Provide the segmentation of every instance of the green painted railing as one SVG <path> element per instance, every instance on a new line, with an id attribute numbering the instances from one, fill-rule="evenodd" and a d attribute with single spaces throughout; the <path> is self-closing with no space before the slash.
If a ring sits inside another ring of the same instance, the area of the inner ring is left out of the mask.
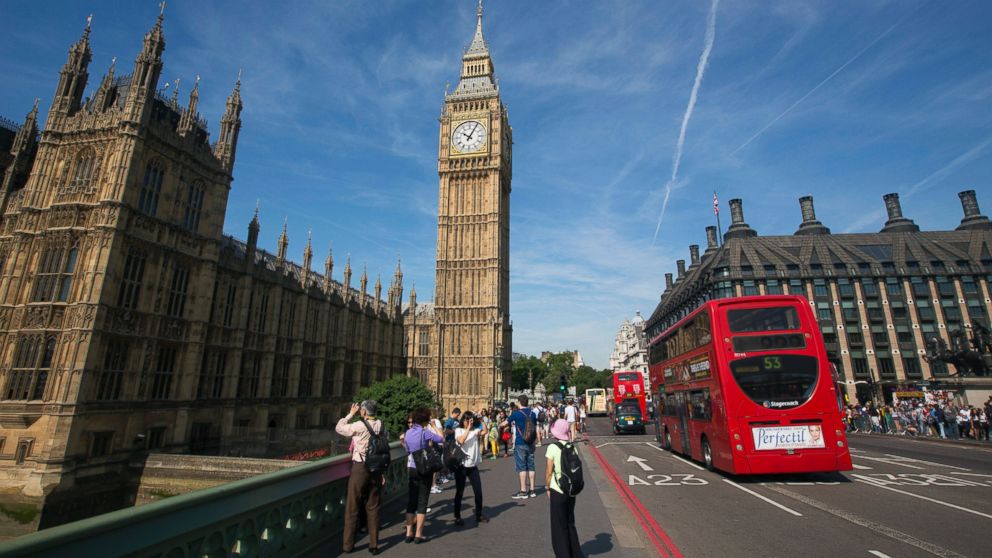
<path id="1" fill-rule="evenodd" d="M 350 466 L 350 455 L 329 458 L 173 497 L 139 507 L 120 510 L 26 535 L 0 544 L 0 556 L 7 558 L 117 557 L 158 558 L 253 558 L 297 556 L 312 550 L 340 533 L 343 526 L 344 501 Z M 406 454 L 398 442 L 392 446 L 393 461 L 388 473 L 383 502 L 389 501 L 406 492 L 407 480 Z"/>

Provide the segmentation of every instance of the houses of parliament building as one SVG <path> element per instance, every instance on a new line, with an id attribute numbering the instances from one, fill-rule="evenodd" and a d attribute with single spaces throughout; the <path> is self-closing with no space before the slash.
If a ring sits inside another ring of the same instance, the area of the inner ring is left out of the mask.
<path id="1" fill-rule="evenodd" d="M 161 14 L 148 33 L 129 74 L 112 65 L 86 99 L 91 57 L 89 22 L 62 67 L 43 131 L 39 131 L 37 103 L 20 126 L 0 123 L 0 179 L 0 474 L 3 493 L 38 498 L 65 487 L 104 483 L 120 475 L 133 453 L 148 450 L 270 457 L 302 448 L 309 432 L 326 431 L 359 387 L 406 371 L 402 306 L 402 274 L 398 266 L 386 293 L 378 280 L 370 293 L 365 273 L 353 288 L 350 263 L 344 266 L 342 282 L 332 280 L 334 261 L 328 253 L 322 274 L 313 271 L 313 250 L 308 240 L 300 264 L 290 261 L 285 227 L 274 255 L 259 249 L 259 214 L 250 220 L 245 241 L 222 234 L 241 124 L 240 78 L 231 92 L 213 143 L 198 110 L 199 84 L 193 87 L 185 107 L 159 89 L 165 40 Z"/>

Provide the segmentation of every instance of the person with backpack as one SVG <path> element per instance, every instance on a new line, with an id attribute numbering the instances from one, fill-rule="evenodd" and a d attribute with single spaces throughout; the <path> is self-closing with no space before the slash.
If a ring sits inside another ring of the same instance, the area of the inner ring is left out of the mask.
<path id="1" fill-rule="evenodd" d="M 575 523 L 576 496 L 584 486 L 581 461 L 576 448 L 570 441 L 571 427 L 566 419 L 557 419 L 551 427 L 551 436 L 558 441 L 549 445 L 546 451 L 546 483 L 550 506 L 551 540 L 555 558 L 583 558 Z"/>
<path id="2" fill-rule="evenodd" d="M 377 403 L 373 400 L 366 400 L 358 404 L 353 404 L 348 414 L 337 422 L 335 430 L 339 435 L 351 438 L 353 443 L 351 453 L 352 465 L 347 488 L 343 535 L 343 551 L 348 554 L 354 550 L 356 534 L 359 522 L 359 508 L 364 500 L 369 540 L 369 552 L 374 555 L 378 554 L 380 490 L 385 481 L 384 474 L 390 465 L 390 454 L 388 438 L 383 425 L 376 417 Z M 360 417 L 359 421 L 351 422 L 356 415 Z"/>
<path id="3" fill-rule="evenodd" d="M 524 395 L 519 395 L 518 400 L 520 407 L 513 411 L 503 424 L 508 427 L 512 426 L 514 433 L 514 452 L 515 468 L 519 477 L 520 490 L 511 497 L 514 499 L 536 498 L 535 483 L 536 474 L 534 457 L 536 437 L 536 425 L 528 405 L 528 397 Z M 530 489 L 528 490 L 528 480 Z"/>
<path id="4" fill-rule="evenodd" d="M 408 454 L 408 495 L 406 511 L 406 543 L 426 543 L 429 539 L 422 534 L 425 523 L 430 489 L 435 473 L 427 471 L 418 472 L 418 454 L 424 453 L 431 444 L 438 445 L 443 444 L 442 431 L 431 424 L 431 411 L 423 407 L 412 410 L 409 428 L 404 435 L 404 441 Z"/>

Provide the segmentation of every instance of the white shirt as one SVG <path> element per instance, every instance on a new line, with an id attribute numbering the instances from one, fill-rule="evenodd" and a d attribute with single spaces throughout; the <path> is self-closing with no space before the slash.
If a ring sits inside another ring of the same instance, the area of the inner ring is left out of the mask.
<path id="1" fill-rule="evenodd" d="M 572 423 L 576 422 L 576 412 L 574 406 L 570 405 L 565 407 L 565 417 L 568 423 Z"/>
<path id="2" fill-rule="evenodd" d="M 473 428 L 469 430 L 465 440 L 460 446 L 467 456 L 463 462 L 463 467 L 477 467 L 481 461 L 481 457 L 478 436 L 480 430 Z M 456 441 L 466 434 L 466 430 L 462 428 L 456 428 L 455 433 Z"/>

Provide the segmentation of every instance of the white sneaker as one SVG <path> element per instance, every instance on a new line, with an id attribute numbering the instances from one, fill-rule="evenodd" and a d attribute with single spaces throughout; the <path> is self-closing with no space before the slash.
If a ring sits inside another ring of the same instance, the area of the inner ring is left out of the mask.
<path id="1" fill-rule="evenodd" d="M 430 493 L 433 494 L 438 494 L 442 492 L 442 489 L 439 487 L 435 487 L 437 486 L 430 488 Z"/>

